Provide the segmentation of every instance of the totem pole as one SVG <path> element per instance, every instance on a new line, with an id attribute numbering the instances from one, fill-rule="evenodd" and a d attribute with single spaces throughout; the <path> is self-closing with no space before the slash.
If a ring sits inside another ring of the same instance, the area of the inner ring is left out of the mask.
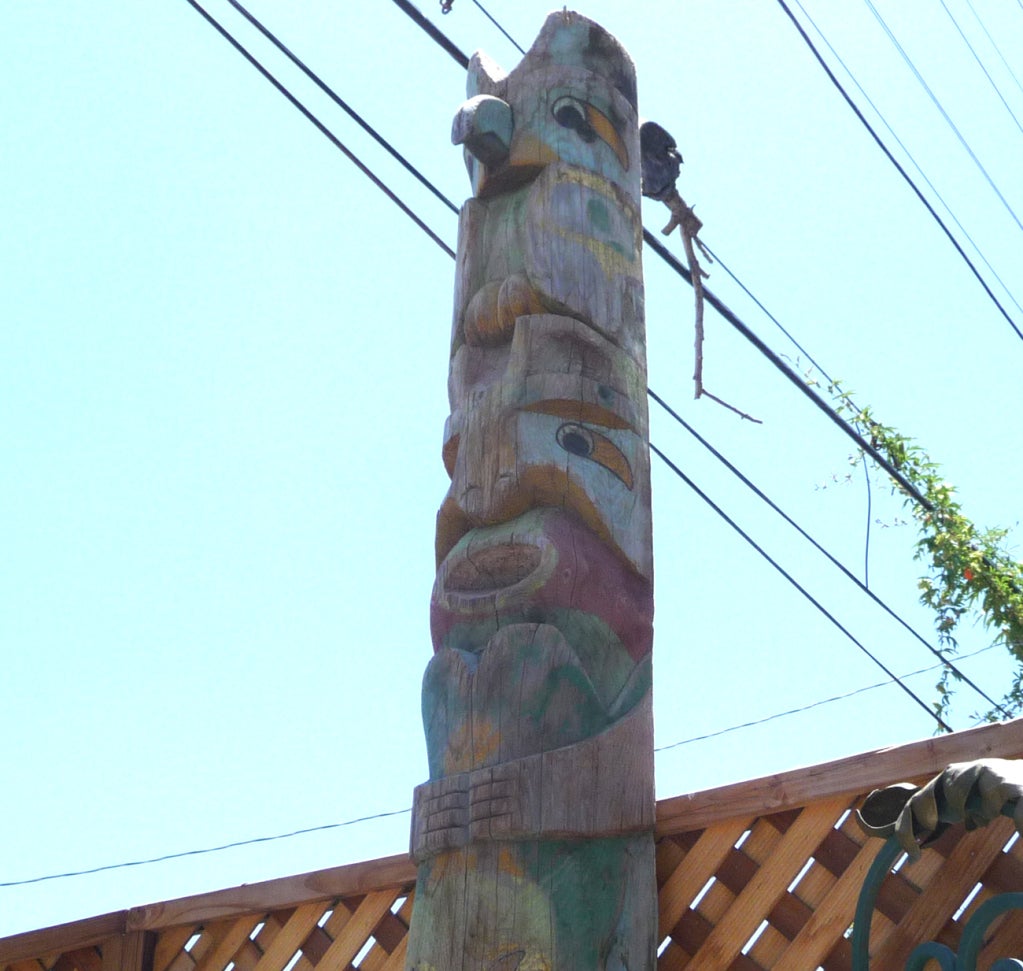
<path id="1" fill-rule="evenodd" d="M 653 594 L 640 209 L 640 156 L 634 67 L 619 42 L 586 18 L 568 11 L 551 14 L 528 55 L 507 75 L 481 53 L 469 64 L 468 99 L 454 118 L 453 141 L 464 145 L 473 194 L 461 211 L 449 382 L 450 408 L 442 453 L 452 484 L 437 517 L 437 572 L 430 610 L 434 654 L 423 679 L 423 713 L 431 779 L 415 791 L 411 844 L 419 876 L 406 967 L 411 971 L 652 971 L 655 963 L 656 910 L 651 673 Z"/>

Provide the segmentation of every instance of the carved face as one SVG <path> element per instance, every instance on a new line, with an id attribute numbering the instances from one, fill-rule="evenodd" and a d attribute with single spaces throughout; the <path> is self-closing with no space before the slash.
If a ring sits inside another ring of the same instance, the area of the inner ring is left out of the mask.
<path id="1" fill-rule="evenodd" d="M 460 538 L 472 528 L 505 523 L 536 507 L 561 508 L 571 513 L 638 575 L 651 579 L 649 480 L 649 459 L 642 431 L 646 426 L 646 398 L 642 372 L 632 358 L 583 324 L 570 318 L 538 315 L 519 318 L 511 345 L 504 352 L 462 345 L 452 365 L 452 399 L 464 403 L 449 419 L 444 452 L 452 483 L 438 517 L 437 556 L 440 564 Z"/>
<path id="2" fill-rule="evenodd" d="M 484 54 L 473 56 L 469 69 L 467 114 L 456 117 L 454 141 L 466 144 L 466 162 L 476 195 L 489 195 L 528 180 L 550 162 L 560 161 L 598 174 L 639 200 L 640 164 L 634 68 L 626 53 L 605 31 L 577 15 L 568 12 L 551 14 L 534 46 L 515 69 L 507 75 Z M 484 95 L 490 103 L 478 115 L 471 96 Z"/>

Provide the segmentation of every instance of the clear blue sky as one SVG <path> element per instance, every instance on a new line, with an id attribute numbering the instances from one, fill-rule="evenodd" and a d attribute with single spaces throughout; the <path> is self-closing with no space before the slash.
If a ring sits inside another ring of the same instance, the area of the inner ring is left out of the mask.
<path id="1" fill-rule="evenodd" d="M 0 646 L 3 650 L 1 883 L 213 846 L 405 808 L 427 771 L 419 718 L 419 682 L 427 660 L 434 516 L 446 486 L 440 460 L 453 268 L 450 260 L 233 51 L 187 3 L 7 0 L 1 5 L 3 153 L 0 384 Z M 628 4 L 595 0 L 580 9 L 619 36 L 638 64 L 641 112 L 674 132 L 686 160 L 680 190 L 705 221 L 704 239 L 831 373 L 932 453 L 979 524 L 1015 526 L 1019 511 L 1022 344 L 822 74 L 778 5 L 755 1 Z M 660 747 L 797 708 L 882 681 L 884 676 L 655 459 L 655 727 Z M 650 385 L 857 573 L 864 563 L 866 490 L 847 441 L 715 314 L 707 315 L 706 386 L 764 421 L 756 426 L 692 395 L 692 292 L 651 253 L 646 258 Z M 449 121 L 464 96 L 463 72 L 390 2 L 252 2 L 252 9 L 454 200 L 468 193 L 460 152 L 449 145 Z M 219 853 L 0 890 L 0 935 L 139 904 L 404 851 L 409 817 L 398 817 Z M 808 9 L 1021 302 L 1021 231 L 901 61 L 865 5 L 809 2 Z M 890 686 L 658 754 L 658 795 L 670 796 L 928 736 L 933 723 Z M 931 656 L 780 522 L 656 407 L 650 436 L 896 672 L 928 667 Z M 1023 132 L 989 86 L 941 6 L 881 0 L 879 8 L 1016 213 L 1023 212 Z M 453 246 L 456 220 L 242 24 L 223 0 L 208 4 Z M 870 585 L 930 638 L 932 620 L 915 606 L 918 567 L 899 501 L 878 478 L 873 489 Z M 1023 6 L 971 0 L 1016 75 L 1007 72 L 963 0 L 947 1 L 1019 119 L 1023 111 Z M 509 68 L 519 56 L 469 0 L 457 0 L 449 17 L 423 7 L 466 52 L 482 47 Z M 717 267 L 707 284 L 793 362 L 798 353 Z M 542 25 L 550 0 L 491 1 L 490 9 L 524 45 Z M 1006 664 L 992 651 L 962 665 L 994 694 L 1006 684 Z M 984 704 L 961 690 L 952 720 L 961 729 Z M 667 218 L 660 204 L 646 203 L 645 224 L 656 232 Z M 983 630 L 966 625 L 963 652 L 985 646 Z M 907 681 L 929 702 L 934 672 Z"/>

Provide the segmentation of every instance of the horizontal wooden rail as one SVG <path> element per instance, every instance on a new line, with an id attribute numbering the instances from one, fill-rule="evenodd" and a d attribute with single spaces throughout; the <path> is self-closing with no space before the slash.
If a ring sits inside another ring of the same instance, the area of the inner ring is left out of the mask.
<path id="1" fill-rule="evenodd" d="M 658 861 L 662 933 L 671 939 L 658 964 L 661 969 L 681 968 L 693 960 L 727 968 L 744 941 L 735 942 L 763 917 L 771 922 L 742 967 L 777 967 L 845 966 L 843 935 L 859 883 L 875 849 L 841 811 L 873 790 L 900 781 L 923 781 L 953 763 L 987 757 L 1023 758 L 1023 718 L 659 801 L 657 808 Z M 370 969 L 400 970 L 416 873 L 407 855 L 403 854 L 138 907 L 0 939 L 0 971 L 213 971 L 223 953 L 237 971 L 249 971 L 260 954 L 265 971 L 281 971 L 271 959 L 278 951 L 305 955 L 294 971 L 320 971 L 347 950 L 362 922 L 368 927 L 362 939 L 376 948 Z M 1023 849 L 1000 853 L 996 834 L 984 882 L 994 893 L 1023 885 Z M 915 888 L 896 883 L 892 898 L 881 903 L 894 918 L 904 911 L 911 917 L 908 900 L 930 881 L 926 870 L 942 858 L 941 853 L 921 865 Z M 207 954 L 200 962 L 185 944 L 201 933 Z M 797 892 L 785 888 L 804 863 L 808 868 Z M 701 889 L 711 877 L 718 883 L 700 904 Z M 1016 947 L 1011 927 L 1001 932 L 1001 943 Z M 318 964 L 320 952 L 334 954 L 326 966 Z M 929 899 L 920 899 L 917 909 L 930 907 Z"/>
<path id="2" fill-rule="evenodd" d="M 657 832 L 659 836 L 696 830 L 728 818 L 762 815 L 807 805 L 815 801 L 845 795 L 852 796 L 903 781 L 912 781 L 935 775 L 951 763 L 990 757 L 1023 757 L 1023 717 L 911 743 L 881 749 L 735 784 L 660 800 L 657 804 Z"/>

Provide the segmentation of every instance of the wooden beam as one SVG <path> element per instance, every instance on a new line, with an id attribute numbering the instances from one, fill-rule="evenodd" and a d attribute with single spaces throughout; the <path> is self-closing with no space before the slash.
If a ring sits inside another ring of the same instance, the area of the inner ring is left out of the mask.
<path id="1" fill-rule="evenodd" d="M 1023 718 L 902 745 L 887 747 L 813 766 L 663 800 L 657 803 L 657 836 L 700 829 L 730 817 L 765 815 L 842 795 L 858 795 L 902 781 L 920 781 L 931 777 L 953 763 L 991 757 L 1023 757 Z"/>
<path id="2" fill-rule="evenodd" d="M 119 911 L 112 913 L 27 932 L 0 939 L 0 966 L 21 960 L 93 945 L 98 945 L 108 938 L 125 933 L 128 911 Z"/>
<path id="3" fill-rule="evenodd" d="M 187 923 L 200 923 L 207 920 L 265 912 L 329 898 L 364 894 L 374 890 L 407 888 L 414 884 L 416 871 L 407 854 L 392 856 L 303 874 L 134 908 L 127 913 L 127 927 L 132 930 L 155 930 Z"/>

